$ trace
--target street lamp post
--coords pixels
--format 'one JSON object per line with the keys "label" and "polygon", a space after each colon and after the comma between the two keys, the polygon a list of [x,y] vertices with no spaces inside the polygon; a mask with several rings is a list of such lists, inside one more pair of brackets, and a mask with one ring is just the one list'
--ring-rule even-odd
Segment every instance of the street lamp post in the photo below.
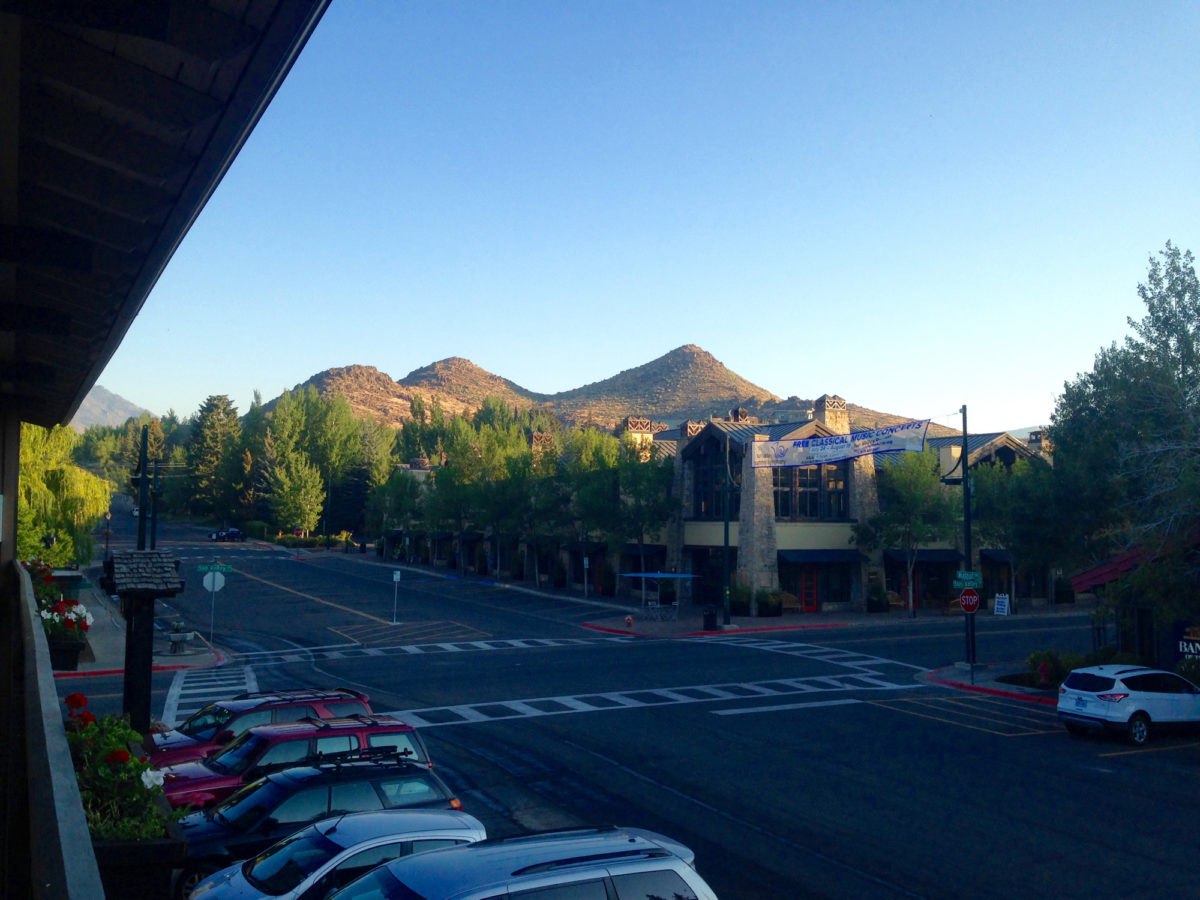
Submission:
{"label": "street lamp post", "polygon": [[111,518],[112,520],[112,515],[111,510],[105,512],[105,559],[110,559]]}

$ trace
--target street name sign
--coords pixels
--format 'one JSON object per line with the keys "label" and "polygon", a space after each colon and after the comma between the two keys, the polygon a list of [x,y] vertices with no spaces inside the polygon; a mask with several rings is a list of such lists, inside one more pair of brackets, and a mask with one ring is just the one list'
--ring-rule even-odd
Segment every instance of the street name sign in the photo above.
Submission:
{"label": "street name sign", "polygon": [[212,572],[229,574],[233,572],[233,566],[229,564],[217,564],[199,564],[196,569],[202,573],[208,573]]}

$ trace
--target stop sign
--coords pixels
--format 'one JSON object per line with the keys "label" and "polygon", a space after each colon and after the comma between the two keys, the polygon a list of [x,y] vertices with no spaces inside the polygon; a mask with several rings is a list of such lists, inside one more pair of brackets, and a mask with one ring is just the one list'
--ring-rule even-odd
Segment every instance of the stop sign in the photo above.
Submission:
{"label": "stop sign", "polygon": [[967,588],[961,591],[959,600],[961,608],[968,613],[976,613],[979,603],[979,596],[976,590],[972,588]]}

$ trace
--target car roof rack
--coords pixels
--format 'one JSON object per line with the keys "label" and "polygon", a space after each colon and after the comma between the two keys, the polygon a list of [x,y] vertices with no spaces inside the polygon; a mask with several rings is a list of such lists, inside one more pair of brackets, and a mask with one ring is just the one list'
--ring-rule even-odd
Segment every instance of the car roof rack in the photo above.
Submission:
{"label": "car roof rack", "polygon": [[341,687],[336,687],[331,689],[318,689],[310,688],[302,689],[244,692],[228,699],[235,700],[245,700],[275,697],[285,698],[289,700],[326,699],[335,694],[345,694],[350,699],[366,700],[368,696],[357,690]]}
{"label": "car roof rack", "polygon": [[669,858],[672,854],[660,847],[644,846],[643,847],[558,858],[522,867],[511,872],[514,877],[551,871],[555,869],[602,862],[616,861],[633,858],[644,859]]}
{"label": "car roof rack", "polygon": [[340,766],[350,763],[372,762],[377,763],[420,763],[412,748],[401,748],[393,746],[381,746],[326,753],[319,753],[313,759],[318,763]]}

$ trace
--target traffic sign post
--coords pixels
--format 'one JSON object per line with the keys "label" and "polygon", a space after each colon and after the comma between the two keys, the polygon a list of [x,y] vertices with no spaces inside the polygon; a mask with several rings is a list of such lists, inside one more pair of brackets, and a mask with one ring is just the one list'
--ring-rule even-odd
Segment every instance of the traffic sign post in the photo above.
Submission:
{"label": "traffic sign post", "polygon": [[974,684],[975,652],[976,647],[975,640],[975,617],[979,604],[979,593],[973,588],[963,588],[959,598],[960,606],[966,614],[965,630],[966,634],[966,660],[971,672],[971,684]]}
{"label": "traffic sign post", "polygon": [[393,613],[393,619],[392,624],[397,625],[398,587],[401,580],[401,570],[397,569],[393,571],[394,594]]}
{"label": "traffic sign post", "polygon": [[224,575],[233,571],[233,566],[228,564],[211,563],[213,564],[199,564],[197,568],[199,572],[204,573],[203,584],[204,588],[210,591],[210,626],[209,645],[213,644],[215,623],[215,594],[223,588],[225,583]]}

